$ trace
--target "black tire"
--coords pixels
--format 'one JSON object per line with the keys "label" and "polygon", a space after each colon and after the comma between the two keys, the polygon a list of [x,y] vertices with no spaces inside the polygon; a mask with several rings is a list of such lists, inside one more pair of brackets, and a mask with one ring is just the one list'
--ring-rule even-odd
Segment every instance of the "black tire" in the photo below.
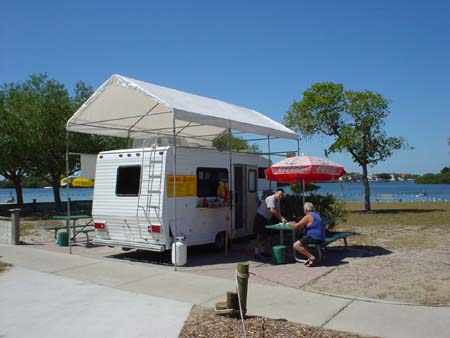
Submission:
{"label": "black tire", "polygon": [[[223,249],[225,248],[225,244],[226,234],[224,231],[216,234],[215,243],[214,241],[213,247],[218,250]],[[231,246],[231,243],[228,237],[228,248],[232,247]]]}
{"label": "black tire", "polygon": [[126,247],[122,247],[122,251],[123,251],[127,252],[131,250],[131,248]]}

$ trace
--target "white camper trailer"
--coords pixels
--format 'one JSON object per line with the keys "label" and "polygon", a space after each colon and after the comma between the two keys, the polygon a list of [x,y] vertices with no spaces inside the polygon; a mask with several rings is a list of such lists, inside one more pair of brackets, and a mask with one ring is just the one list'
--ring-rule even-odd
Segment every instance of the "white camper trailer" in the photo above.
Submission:
{"label": "white camper trailer", "polygon": [[[161,137],[172,139],[172,144],[166,147],[144,148],[100,153],[98,158],[94,191],[93,214],[97,229],[97,243],[143,248],[162,251],[168,249],[175,236],[185,236],[188,245],[215,242],[222,244],[225,231],[229,231],[231,238],[251,233],[252,218],[256,210],[256,191],[263,188],[258,178],[259,168],[268,166],[268,160],[256,155],[233,154],[205,149],[212,147],[213,141],[224,134],[237,132],[252,135],[262,135],[267,142],[268,153],[271,154],[271,140],[279,138],[294,140],[298,142],[297,134],[281,124],[254,110],[238,106],[215,99],[204,97],[114,74],[98,88],[67,122],[67,135],[73,132],[126,138],[130,141],[145,140]],[[233,193],[232,209],[216,193],[218,177],[222,182],[228,174],[228,187]],[[66,155],[67,176],[70,161]],[[184,149],[185,144],[197,149]],[[169,192],[178,189],[175,197]],[[68,213],[70,216],[70,206],[68,202]],[[69,240],[69,253],[72,245]]]}
{"label": "white camper trailer", "polygon": [[[174,161],[174,146],[164,147],[139,148],[104,152],[98,154],[93,204],[93,216],[95,221],[96,235],[95,243],[106,245],[157,251],[170,250],[174,235],[173,218],[174,189],[173,185]],[[176,159],[177,163],[176,183],[177,203],[176,237],[184,237],[187,246],[212,243],[219,248],[224,246],[226,233],[232,239],[253,233],[253,218],[256,212],[258,190],[267,189],[268,183],[260,174],[268,165],[268,159],[255,154],[223,152],[209,149],[177,147]]]}

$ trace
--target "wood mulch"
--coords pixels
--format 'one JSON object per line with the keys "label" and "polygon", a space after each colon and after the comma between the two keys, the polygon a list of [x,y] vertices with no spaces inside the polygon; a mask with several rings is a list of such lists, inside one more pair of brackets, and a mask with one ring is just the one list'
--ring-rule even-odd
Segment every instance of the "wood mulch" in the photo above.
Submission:
{"label": "wood mulch", "polygon": [[[269,337],[330,338],[358,338],[369,337],[350,333],[331,330],[294,323],[281,319],[272,319],[256,316],[247,316],[245,320],[246,333],[246,337],[251,338]],[[221,315],[216,315],[213,309],[196,306],[194,306],[179,336],[181,338],[221,338],[244,337],[242,322],[240,318],[232,317]]]}

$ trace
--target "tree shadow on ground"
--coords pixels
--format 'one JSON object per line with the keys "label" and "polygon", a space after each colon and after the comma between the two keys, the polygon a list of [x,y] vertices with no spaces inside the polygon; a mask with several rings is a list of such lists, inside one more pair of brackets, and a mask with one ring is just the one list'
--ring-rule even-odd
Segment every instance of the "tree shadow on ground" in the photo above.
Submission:
{"label": "tree shadow on ground", "polygon": [[394,252],[379,246],[366,246],[356,245],[354,246],[350,246],[345,249],[342,247],[328,247],[325,252],[321,261],[316,265],[321,266],[335,266],[344,265],[349,263],[346,259],[367,258],[392,254]]}

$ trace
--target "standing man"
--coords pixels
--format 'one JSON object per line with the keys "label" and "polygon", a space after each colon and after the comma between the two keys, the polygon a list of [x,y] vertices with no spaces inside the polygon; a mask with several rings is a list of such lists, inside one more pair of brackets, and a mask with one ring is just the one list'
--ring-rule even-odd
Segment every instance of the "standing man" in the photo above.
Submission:
{"label": "standing man", "polygon": [[280,201],[284,196],[284,191],[282,188],[278,188],[274,194],[267,197],[261,204],[258,209],[254,219],[254,231],[256,234],[255,257],[259,259],[264,259],[264,247],[266,234],[266,230],[265,225],[272,224],[278,222],[284,222],[287,220],[280,214]]}

